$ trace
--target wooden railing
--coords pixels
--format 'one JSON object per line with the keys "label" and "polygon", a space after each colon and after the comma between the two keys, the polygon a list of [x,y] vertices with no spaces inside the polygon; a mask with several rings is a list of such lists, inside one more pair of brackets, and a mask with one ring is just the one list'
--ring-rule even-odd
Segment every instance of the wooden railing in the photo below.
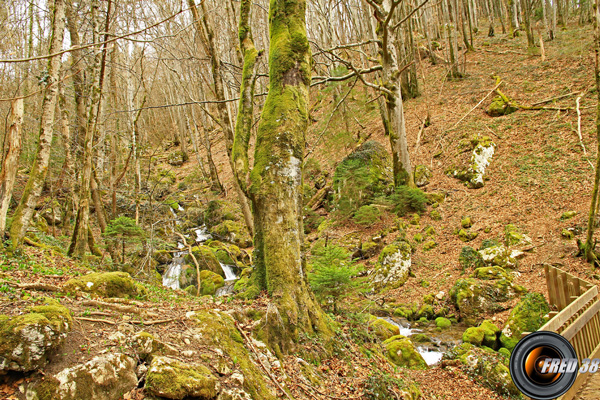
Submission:
{"label": "wooden railing", "polygon": [[[551,306],[555,306],[558,310],[550,313],[550,320],[538,330],[559,333],[572,344],[580,361],[587,358],[600,358],[600,302],[598,298],[598,287],[557,268],[546,265],[545,270],[549,299]],[[574,384],[568,392],[559,399],[561,400],[572,400],[578,391],[592,374],[579,374]]]}

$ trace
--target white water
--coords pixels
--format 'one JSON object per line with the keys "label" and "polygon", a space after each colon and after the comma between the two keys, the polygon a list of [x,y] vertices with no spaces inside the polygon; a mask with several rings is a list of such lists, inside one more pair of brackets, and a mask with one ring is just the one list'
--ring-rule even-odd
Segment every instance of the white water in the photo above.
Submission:
{"label": "white water", "polygon": [[179,278],[181,274],[184,261],[183,253],[179,252],[175,254],[173,259],[166,270],[163,276],[163,285],[172,289],[180,289]]}
{"label": "white water", "polygon": [[[427,365],[431,366],[436,364],[440,362],[445,352],[423,346],[415,346],[417,351],[423,358]],[[400,332],[399,334],[406,337],[409,337],[414,334],[424,332],[421,329],[411,328],[407,322],[406,326],[392,319],[388,318],[383,318],[387,321],[399,327]],[[431,339],[435,341],[435,337]]]}
{"label": "white water", "polygon": [[221,267],[225,275],[225,281],[232,281],[237,279],[237,277],[233,270],[232,266],[220,263]]}
{"label": "white water", "polygon": [[212,239],[212,235],[208,232],[208,228],[204,225],[203,224],[200,228],[196,229],[195,228],[196,238],[196,242],[199,243],[205,242],[207,240]]}

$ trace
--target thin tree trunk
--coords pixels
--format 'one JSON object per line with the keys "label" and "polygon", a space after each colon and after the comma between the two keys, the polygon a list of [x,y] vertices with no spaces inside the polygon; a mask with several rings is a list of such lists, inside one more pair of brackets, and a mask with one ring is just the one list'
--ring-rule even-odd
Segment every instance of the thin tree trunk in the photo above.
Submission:
{"label": "thin tree trunk", "polygon": [[[195,4],[195,0],[188,0],[189,5],[198,31],[203,38],[211,64],[211,69],[216,96],[221,102],[217,104],[217,108],[221,126],[224,132],[228,157],[232,171],[235,169],[232,158],[232,150],[234,138],[234,132],[232,126],[232,121],[227,104],[222,102],[226,100],[225,93],[221,76],[221,69],[219,55],[214,40],[214,34],[208,20],[208,13],[204,2],[199,3],[204,15],[201,19]],[[253,236],[254,232],[254,224],[248,200],[235,178],[233,183],[244,218],[249,231]]]}
{"label": "thin tree trunk", "polygon": [[[47,76],[41,110],[41,116],[38,147],[33,166],[30,171],[30,175],[18,207],[15,212],[10,230],[11,246],[11,251],[17,248],[22,242],[28,228],[38,200],[41,194],[48,170],[53,133],[54,116],[58,87],[58,79],[60,68],[60,55],[50,57],[48,63]],[[62,47],[65,25],[65,5],[64,0],[54,0],[51,8],[52,18],[52,23],[49,54],[57,53]]]}
{"label": "thin tree trunk", "polygon": [[10,203],[18,169],[22,142],[22,129],[24,104],[23,99],[12,100],[10,113],[8,121],[8,131],[4,143],[6,150],[0,171],[0,242],[4,239],[6,227],[6,219]]}

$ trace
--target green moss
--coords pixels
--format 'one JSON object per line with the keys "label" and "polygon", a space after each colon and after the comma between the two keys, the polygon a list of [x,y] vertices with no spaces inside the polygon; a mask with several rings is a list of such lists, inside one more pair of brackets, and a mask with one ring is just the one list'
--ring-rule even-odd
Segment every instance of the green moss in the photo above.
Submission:
{"label": "green moss", "polygon": [[479,327],[469,327],[463,334],[462,339],[464,343],[469,343],[476,346],[481,346],[482,343],[484,338],[484,334],[483,330],[479,329]]}
{"label": "green moss", "polygon": [[561,232],[561,236],[566,239],[570,240],[574,239],[574,232],[570,230],[566,229],[563,229]]}
{"label": "green moss", "polygon": [[169,398],[182,399],[187,397],[211,399],[217,397],[219,386],[218,380],[206,366],[200,364],[192,365],[186,364],[174,359],[166,357],[155,357],[152,361],[146,377],[145,390],[152,394]]}
{"label": "green moss", "polygon": [[429,236],[434,236],[436,235],[436,231],[435,230],[432,226],[428,226],[425,230],[425,234]]}
{"label": "green moss", "polygon": [[504,279],[512,281],[512,277],[501,267],[494,266],[492,267],[482,267],[475,270],[471,276],[478,279],[489,280],[493,280]]}
{"label": "green moss", "polygon": [[469,268],[478,268],[483,266],[483,261],[481,255],[470,246],[466,246],[462,248],[462,249],[459,255],[459,262],[462,267],[463,271]]}
{"label": "green moss", "polygon": [[432,250],[433,248],[437,247],[437,243],[433,240],[429,240],[424,243],[423,244],[423,250],[426,251]]}
{"label": "green moss", "polygon": [[144,297],[146,294],[146,289],[134,281],[129,274],[122,272],[108,272],[104,273],[93,273],[83,276],[71,279],[65,283],[64,290],[73,292],[77,291],[81,291],[103,297],[112,297],[131,298]]}
{"label": "green moss", "polygon": [[226,220],[215,226],[209,231],[214,235],[220,238],[236,245],[242,248],[246,248],[252,246],[252,240],[245,225],[241,223],[236,221]]}
{"label": "green moss", "polygon": [[461,220],[461,226],[466,229],[471,227],[472,226],[472,222],[470,217],[463,217]]}
{"label": "green moss", "polygon": [[525,332],[533,332],[538,330],[546,321],[546,316],[550,310],[549,306],[544,297],[539,293],[528,293],[522,298],[512,311],[504,328],[500,336],[500,341],[503,347],[512,350],[521,338],[521,334]]}
{"label": "green moss", "polygon": [[399,327],[381,318],[370,315],[369,318],[369,328],[379,339],[383,341],[388,339],[391,337],[399,334]]}
{"label": "green moss", "polygon": [[451,325],[452,324],[450,320],[446,318],[442,317],[438,317],[435,321],[437,327],[442,329],[449,328]]}
{"label": "green moss", "polygon": [[201,287],[201,295],[214,295],[218,289],[224,286],[224,280],[222,276],[214,273],[214,272],[206,270],[200,271]]}
{"label": "green moss", "polygon": [[430,216],[433,220],[438,221],[440,221],[442,218],[440,212],[436,209],[435,209],[430,212]]}
{"label": "green moss", "polygon": [[223,200],[212,200],[208,202],[207,207],[204,213],[204,220],[206,224],[209,228],[218,225],[224,221],[228,220],[233,221],[241,221],[241,211],[230,203]]}
{"label": "green moss", "polygon": [[384,345],[386,348],[386,356],[396,365],[413,369],[426,369],[427,365],[425,361],[422,357],[416,350],[412,342],[404,336],[398,335],[385,340]]}
{"label": "green moss", "polygon": [[420,215],[416,213],[414,213],[410,221],[410,224],[413,225],[419,225],[420,223]]}
{"label": "green moss", "polygon": [[567,211],[563,213],[560,218],[561,220],[565,220],[570,219],[576,216],[577,214],[577,212],[575,211]]}
{"label": "green moss", "polygon": [[427,185],[430,181],[430,180],[433,175],[431,171],[427,166],[423,165],[416,165],[414,169],[414,181],[417,186],[420,187]]}
{"label": "green moss", "polygon": [[459,233],[458,234],[460,240],[464,242],[468,242],[474,240],[478,235],[478,233],[465,230],[466,229],[460,229]]}
{"label": "green moss", "polygon": [[195,316],[196,324],[196,328],[201,345],[211,350],[211,354],[215,354],[213,349],[219,349],[223,351],[223,358],[227,361],[236,365],[244,376],[244,382],[243,387],[250,395],[254,399],[275,400],[276,396],[268,389],[270,385],[266,380],[264,375],[258,366],[251,360],[249,351],[245,348],[243,338],[235,326],[233,318],[229,315],[224,313],[211,311],[198,311]]}
{"label": "green moss", "polygon": [[399,307],[394,310],[394,314],[395,316],[411,320],[415,319],[417,310],[407,306],[402,306],[400,307]]}
{"label": "green moss", "polygon": [[428,336],[426,334],[420,333],[418,333],[410,336],[410,340],[414,342],[415,343],[431,343],[432,341],[432,339]]}
{"label": "green moss", "polygon": [[426,318],[427,320],[431,319],[434,315],[435,313],[432,305],[428,304],[423,304],[420,308],[417,314],[419,318]]}
{"label": "green moss", "polygon": [[413,236],[413,240],[417,243],[421,243],[423,240],[423,235],[420,233],[418,233]]}
{"label": "green moss", "polygon": [[364,205],[359,208],[355,213],[353,218],[354,222],[360,225],[367,226],[371,225],[375,223],[380,220],[381,216],[381,212],[376,206],[370,205]]}
{"label": "green moss", "polygon": [[[214,250],[207,246],[201,245],[199,246],[195,246],[192,248],[192,252],[194,255],[199,266],[200,270],[204,270],[211,271],[224,277],[224,273],[217,257]],[[194,265],[194,271],[195,269],[195,265],[193,259],[190,254],[186,254],[185,259],[186,263],[190,265]]]}

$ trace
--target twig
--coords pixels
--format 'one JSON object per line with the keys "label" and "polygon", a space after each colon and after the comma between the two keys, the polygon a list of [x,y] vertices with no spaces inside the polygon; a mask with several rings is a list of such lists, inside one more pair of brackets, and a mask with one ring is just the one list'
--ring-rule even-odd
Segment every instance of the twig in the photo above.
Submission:
{"label": "twig", "polygon": [[451,130],[455,128],[469,115],[477,108],[495,91],[496,91],[503,82],[499,80],[494,88],[485,95],[479,102],[475,107],[474,107],[457,122],[448,130]]}
{"label": "twig", "polygon": [[426,121],[422,121],[418,134],[414,153],[417,154],[420,146],[420,143],[423,131],[424,131],[426,123]]}
{"label": "twig", "polygon": [[76,320],[86,321],[93,322],[104,323],[112,325],[116,325],[117,323],[113,321],[111,321],[104,319],[99,319],[80,317],[75,317]]}
{"label": "twig", "polygon": [[6,284],[10,286],[16,287],[20,289],[31,290],[47,291],[54,292],[60,292],[62,289],[58,286],[40,283],[27,283],[21,284],[2,280],[1,283]]}
{"label": "twig", "polygon": [[153,325],[171,322],[177,320],[177,318],[170,318],[172,319],[168,319],[149,321],[127,321],[134,324],[143,325]]}
{"label": "twig", "polygon": [[540,105],[554,101],[558,100],[575,95],[582,92],[572,92],[567,94],[545,99],[532,104],[532,106],[536,106]]}
{"label": "twig", "polygon": [[244,339],[248,344],[252,352],[255,353],[257,359],[260,365],[270,378],[285,395],[291,400],[296,400],[293,396],[289,394],[273,376],[269,370],[265,367],[257,353],[258,353],[244,331],[239,325],[237,321],[233,321],[235,325],[242,335]]}
{"label": "twig", "polygon": [[576,110],[578,118],[577,125],[577,132],[582,150],[583,148],[584,155],[587,155],[586,149],[583,142],[582,138],[581,127],[581,119],[580,102],[582,95],[580,95],[576,100]]}

